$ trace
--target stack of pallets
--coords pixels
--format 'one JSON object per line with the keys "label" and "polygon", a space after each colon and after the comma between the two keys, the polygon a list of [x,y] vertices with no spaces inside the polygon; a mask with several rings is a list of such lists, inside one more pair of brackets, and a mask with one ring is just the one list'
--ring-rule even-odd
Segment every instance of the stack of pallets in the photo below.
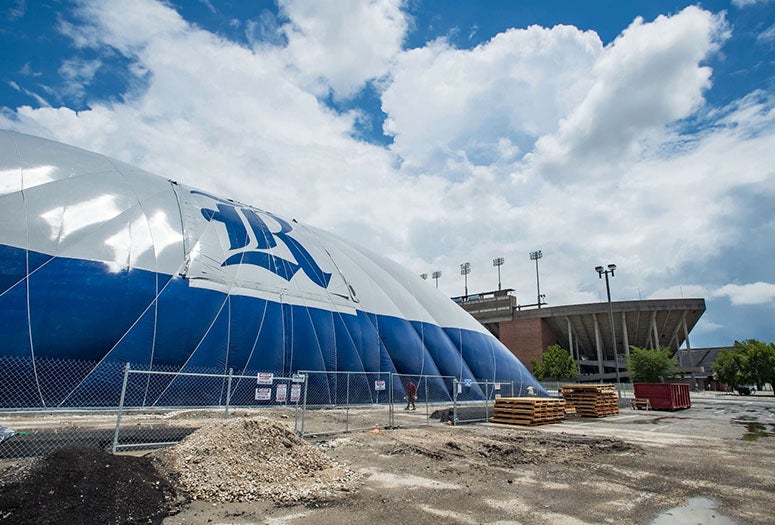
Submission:
{"label": "stack of pallets", "polygon": [[490,419],[491,422],[522,425],[538,425],[558,422],[564,420],[566,401],[561,399],[526,397],[518,398],[502,398],[496,399],[493,411],[493,415]]}
{"label": "stack of pallets", "polygon": [[584,417],[601,417],[619,414],[618,397],[614,385],[608,384],[567,384],[562,386],[561,393],[568,406],[575,408],[578,415]]}

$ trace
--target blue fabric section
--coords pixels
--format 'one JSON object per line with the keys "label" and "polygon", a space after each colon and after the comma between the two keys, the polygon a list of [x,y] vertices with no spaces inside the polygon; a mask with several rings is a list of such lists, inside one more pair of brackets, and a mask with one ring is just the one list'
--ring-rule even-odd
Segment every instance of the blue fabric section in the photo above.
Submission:
{"label": "blue fabric section", "polygon": [[[299,370],[351,371],[375,373],[346,381],[335,374],[319,375],[314,402],[327,403],[349,401],[372,402],[388,392],[376,393],[373,384],[377,374],[399,373],[414,376],[453,376],[459,379],[514,381],[520,394],[530,385],[545,393],[518,360],[490,334],[363,312],[349,314],[243,296],[234,296],[194,286],[185,278],[138,270],[113,272],[103,263],[29,254],[30,259],[45,263],[29,277],[31,329],[27,322],[27,296],[24,278],[20,282],[18,261],[25,251],[0,245],[0,261],[17,261],[0,268],[0,282],[18,282],[0,296],[1,356],[32,357],[29,341],[31,334],[36,359],[86,360],[100,365],[67,377],[57,374],[38,375],[46,404],[98,404],[108,391],[112,397],[124,362],[130,362],[133,368],[225,372],[231,367],[235,373],[265,371],[286,377]],[[129,394],[146,404],[193,403],[192,393],[207,391],[198,402],[222,403],[225,391],[221,384],[204,387],[193,379],[131,381]],[[34,373],[18,369],[26,385],[17,389],[28,404],[40,405]],[[0,392],[0,407],[21,403],[8,392]],[[434,390],[451,390],[441,380],[427,386]],[[393,396],[404,396],[399,384],[393,386]]]}
{"label": "blue fabric section", "polygon": [[2,336],[1,348],[3,355],[24,357],[31,356],[28,324],[26,287],[24,281],[18,284],[0,296],[0,332]]}
{"label": "blue fabric section", "polygon": [[16,285],[23,285],[25,277],[28,273],[27,267],[29,264],[29,273],[33,272],[54,257],[34,252],[28,252],[22,249],[3,246],[0,250],[0,279],[0,295]]}
{"label": "blue fabric section", "polygon": [[29,276],[30,321],[36,357],[83,359],[101,358],[122,337],[125,332],[140,316],[155,295],[156,277],[153,273],[137,270],[111,273],[103,263],[63,258],[56,258]]}

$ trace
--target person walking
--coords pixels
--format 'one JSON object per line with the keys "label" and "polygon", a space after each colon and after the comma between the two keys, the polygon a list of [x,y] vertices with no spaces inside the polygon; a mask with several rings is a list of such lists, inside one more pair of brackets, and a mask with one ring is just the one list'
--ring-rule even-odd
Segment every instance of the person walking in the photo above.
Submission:
{"label": "person walking", "polygon": [[410,405],[412,410],[416,410],[415,401],[417,398],[417,386],[410,380],[405,388],[406,394],[407,405],[404,410],[410,410]]}

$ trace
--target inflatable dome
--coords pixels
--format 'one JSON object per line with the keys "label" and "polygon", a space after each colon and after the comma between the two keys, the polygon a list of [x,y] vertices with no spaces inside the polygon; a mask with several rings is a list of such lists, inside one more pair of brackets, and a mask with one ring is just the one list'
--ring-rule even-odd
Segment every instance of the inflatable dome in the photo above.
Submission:
{"label": "inflatable dome", "polygon": [[[286,378],[299,371],[350,372],[456,378],[459,382],[502,381],[514,383],[516,396],[531,386],[546,394],[516,357],[471,316],[425,281],[389,259],[331,233],[238,202],[179,184],[107,157],[48,140],[0,130],[0,373],[2,406],[100,405],[106,397],[102,390],[120,388],[122,364],[129,363],[132,369],[247,374],[266,372]],[[167,387],[151,393],[145,388],[144,404],[175,403],[161,398]],[[334,387],[327,383],[317,389],[322,403],[332,400]],[[361,389],[360,402],[373,402],[374,389]]]}

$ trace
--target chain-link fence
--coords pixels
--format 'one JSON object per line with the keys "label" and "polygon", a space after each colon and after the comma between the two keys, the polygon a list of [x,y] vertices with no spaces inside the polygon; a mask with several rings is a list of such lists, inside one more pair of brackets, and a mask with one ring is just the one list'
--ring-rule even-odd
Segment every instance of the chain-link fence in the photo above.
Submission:
{"label": "chain-link fence", "polygon": [[295,424],[302,388],[293,378],[278,377],[268,373],[251,371],[238,374],[205,370],[185,372],[160,369],[151,370],[135,369],[128,364],[51,360],[40,360],[33,365],[30,359],[16,358],[0,358],[0,459],[16,459],[46,455],[63,446],[76,444],[116,451],[156,447],[175,443],[214,418],[261,413]]}
{"label": "chain-link fence", "polygon": [[305,377],[301,424],[297,431],[303,436],[327,434],[358,430],[426,425],[434,421],[439,422],[441,414],[453,409],[453,377],[420,375],[406,375],[391,373],[335,372],[303,371],[300,373]]}
{"label": "chain-link fence", "polygon": [[288,378],[258,371],[188,370],[184,372],[156,367],[151,370],[113,362],[98,363],[85,361],[42,360],[2,357],[0,361],[0,459],[15,459],[45,455],[68,444],[79,444],[117,451],[154,448],[176,443],[213,419],[259,414],[285,421],[301,436],[318,435],[376,428],[390,428],[489,420],[496,397],[518,395],[512,382],[458,381],[455,377],[384,373],[303,371]]}
{"label": "chain-link fence", "polygon": [[226,418],[230,415],[242,415],[264,412],[266,416],[281,417],[296,422],[302,393],[300,378],[282,377],[266,372],[235,374],[230,370],[228,374],[134,370],[127,364],[125,369],[111,448],[113,452],[140,448],[145,449],[175,444],[213,418]]}

